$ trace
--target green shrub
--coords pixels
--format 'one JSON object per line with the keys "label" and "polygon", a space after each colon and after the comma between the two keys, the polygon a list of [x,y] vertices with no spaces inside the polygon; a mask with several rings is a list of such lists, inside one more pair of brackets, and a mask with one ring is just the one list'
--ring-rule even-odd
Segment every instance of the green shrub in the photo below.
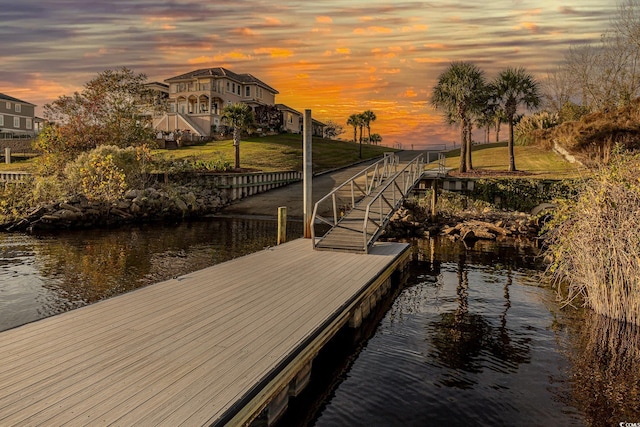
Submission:
{"label": "green shrub", "polygon": [[8,222],[22,216],[30,210],[32,204],[31,195],[31,179],[19,182],[8,182],[0,185],[0,223]]}
{"label": "green shrub", "polygon": [[171,174],[197,172],[225,172],[231,170],[233,166],[227,161],[223,157],[220,153],[217,159],[208,160],[204,160],[194,157],[177,159],[173,158],[154,160],[154,164],[153,168],[158,172],[166,172]]}
{"label": "green shrub", "polygon": [[481,179],[476,182],[471,196],[494,204],[499,201],[498,208],[527,212],[542,203],[550,202],[557,198],[574,198],[582,184],[582,181],[576,180],[544,181],[533,179],[517,178],[505,179]]}
{"label": "green shrub", "polygon": [[551,113],[544,111],[532,115],[523,117],[514,128],[514,141],[516,145],[528,145],[534,141],[535,139],[533,132],[540,129],[549,129],[559,124],[560,120],[558,114]]}
{"label": "green shrub", "polygon": [[71,191],[85,195],[89,199],[96,199],[110,201],[120,198],[128,188],[138,188],[143,187],[147,184],[146,179],[151,162],[150,154],[147,147],[131,147],[124,149],[113,146],[100,146],[88,152],[80,154],[75,160],[66,166],[65,171],[68,187]]}

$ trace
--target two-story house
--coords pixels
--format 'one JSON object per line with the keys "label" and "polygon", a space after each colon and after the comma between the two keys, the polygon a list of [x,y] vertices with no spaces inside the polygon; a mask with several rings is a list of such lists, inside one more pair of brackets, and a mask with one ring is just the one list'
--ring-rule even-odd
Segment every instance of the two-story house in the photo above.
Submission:
{"label": "two-story house", "polygon": [[0,137],[18,137],[22,136],[29,137],[34,137],[35,105],[7,95],[0,93]]}
{"label": "two-story house", "polygon": [[224,67],[201,69],[167,79],[168,88],[167,113],[154,118],[153,124],[155,129],[166,132],[172,132],[177,129],[188,130],[193,135],[209,136],[217,132],[222,123],[222,111],[225,106],[237,103],[244,103],[254,108],[261,105],[274,105],[276,95],[278,91],[251,74],[237,74],[225,68]]}

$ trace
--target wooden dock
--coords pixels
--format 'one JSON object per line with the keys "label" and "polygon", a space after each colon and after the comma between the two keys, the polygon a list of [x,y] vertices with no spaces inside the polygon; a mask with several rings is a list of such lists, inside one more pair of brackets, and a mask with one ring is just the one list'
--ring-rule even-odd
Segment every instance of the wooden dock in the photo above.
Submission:
{"label": "wooden dock", "polygon": [[273,421],[286,405],[289,395],[295,395],[304,387],[314,357],[322,346],[342,327],[348,324],[357,325],[391,285],[391,275],[405,267],[409,257],[409,245],[396,243],[376,243],[367,255],[313,250],[311,240],[300,239],[68,312],[0,333],[0,426],[115,425],[246,425],[261,413]]}

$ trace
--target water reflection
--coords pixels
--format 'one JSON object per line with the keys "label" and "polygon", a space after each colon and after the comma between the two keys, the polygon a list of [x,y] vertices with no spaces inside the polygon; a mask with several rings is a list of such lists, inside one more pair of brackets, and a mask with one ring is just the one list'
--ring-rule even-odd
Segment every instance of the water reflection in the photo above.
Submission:
{"label": "water reflection", "polygon": [[566,359],[556,344],[556,336],[549,326],[555,319],[544,305],[553,300],[553,292],[536,284],[536,270],[529,268],[538,264],[535,249],[518,242],[464,248],[446,240],[422,240],[414,242],[414,258],[409,281],[378,326],[376,333],[359,353],[329,400],[310,425],[322,426],[345,425],[582,425],[583,419],[579,410],[564,403],[570,395],[570,388],[561,379],[565,378]]}
{"label": "water reflection", "polygon": [[571,363],[571,371],[573,402],[585,413],[588,425],[595,426],[603,426],[618,425],[622,422],[640,422],[640,327],[619,322],[585,310],[577,320],[567,324],[571,343],[567,353]]}
{"label": "water reflection", "polygon": [[[57,234],[43,234],[35,236],[14,234],[0,234],[0,309],[0,331],[78,307],[141,287],[187,273],[274,245],[276,241],[277,222],[269,220],[244,220],[229,218],[213,218],[205,221],[174,224],[150,224],[112,229],[73,231]],[[288,222],[288,239],[298,238],[302,232],[301,223]]]}

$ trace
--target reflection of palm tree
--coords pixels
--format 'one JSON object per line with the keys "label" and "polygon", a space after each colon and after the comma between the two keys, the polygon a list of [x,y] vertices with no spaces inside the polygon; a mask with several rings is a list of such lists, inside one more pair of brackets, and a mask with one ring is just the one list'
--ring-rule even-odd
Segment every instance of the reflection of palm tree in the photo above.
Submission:
{"label": "reflection of palm tree", "polygon": [[[490,353],[497,359],[508,366],[513,363],[517,364],[529,362],[529,355],[528,339],[513,340],[507,327],[507,313],[511,305],[509,289],[512,283],[512,271],[508,270],[506,283],[504,289],[504,310],[500,317],[500,325],[496,331],[483,316],[469,312],[468,290],[469,288],[468,273],[465,267],[466,255],[462,253],[459,259],[457,272],[458,284],[456,291],[458,305],[454,312],[442,313],[440,321],[434,323],[433,344],[436,350],[435,355],[444,365],[450,368],[475,373],[481,372],[484,367],[483,359],[479,357],[481,352],[486,351]],[[472,385],[467,377],[464,382],[459,378],[446,380],[448,386],[466,388]]]}
{"label": "reflection of palm tree", "polygon": [[496,336],[490,340],[490,350],[493,355],[505,361],[509,361],[517,363],[528,363],[530,360],[528,343],[530,339],[523,339],[518,342],[512,343],[507,326],[507,313],[511,305],[509,288],[512,284],[512,271],[510,267],[507,271],[507,279],[504,288],[504,310],[501,314],[500,319],[500,324]]}
{"label": "reflection of palm tree", "polygon": [[[437,351],[436,356],[445,366],[470,372],[480,372],[481,368],[478,358],[489,332],[489,325],[482,316],[468,313],[468,273],[465,267],[466,256],[462,252],[459,259],[457,272],[458,284],[456,290],[458,306],[455,311],[441,314],[441,320],[434,325],[433,343]],[[454,386],[467,389],[471,384],[457,380],[447,380],[449,386]]]}

